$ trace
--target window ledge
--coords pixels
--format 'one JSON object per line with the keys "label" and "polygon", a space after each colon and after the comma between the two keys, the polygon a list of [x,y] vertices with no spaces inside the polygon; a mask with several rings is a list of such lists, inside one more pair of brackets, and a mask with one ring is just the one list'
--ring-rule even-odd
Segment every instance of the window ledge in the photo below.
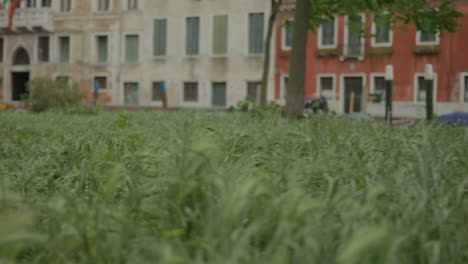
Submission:
{"label": "window ledge", "polygon": [[198,54],[196,55],[185,55],[185,59],[194,60],[200,59],[201,57],[202,56]]}
{"label": "window ledge", "polygon": [[246,56],[250,58],[263,58],[264,54],[262,53],[248,53]]}
{"label": "window ledge", "polygon": [[370,55],[375,56],[389,56],[393,55],[393,48],[391,47],[372,47],[370,51]]}
{"label": "window ledge", "polygon": [[167,55],[153,55],[153,60],[165,60],[167,59]]}
{"label": "window ledge", "polygon": [[337,48],[329,48],[325,49],[318,49],[316,53],[317,57],[335,57],[339,55],[339,52]]}
{"label": "window ledge", "polygon": [[414,48],[413,49],[413,54],[417,56],[425,56],[438,55],[440,52],[440,46],[438,45],[427,45],[425,46],[417,46]]}
{"label": "window ledge", "polygon": [[341,55],[340,57],[340,61],[353,60],[363,61],[364,59],[364,55]]}
{"label": "window ledge", "polygon": [[224,54],[220,55],[211,55],[211,59],[226,59],[228,58],[227,54]]}

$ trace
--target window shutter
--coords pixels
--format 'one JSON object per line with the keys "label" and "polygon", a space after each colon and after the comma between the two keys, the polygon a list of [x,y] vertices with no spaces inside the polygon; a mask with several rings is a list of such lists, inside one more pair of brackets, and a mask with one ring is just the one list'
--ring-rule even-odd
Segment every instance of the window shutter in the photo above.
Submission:
{"label": "window shutter", "polygon": [[256,54],[261,53],[263,52],[264,38],[264,14],[262,13],[255,13],[249,15],[249,53],[252,54]]}
{"label": "window shutter", "polygon": [[127,35],[126,38],[126,62],[137,62],[139,58],[139,45],[138,36],[136,35]]}
{"label": "window shutter", "polygon": [[187,18],[187,23],[186,44],[186,54],[189,55],[197,55],[199,52],[199,18],[197,17],[191,17]]}
{"label": "window shutter", "polygon": [[166,55],[166,49],[167,29],[167,20],[165,19],[156,19],[154,22],[154,47],[153,54],[156,56],[161,56]]}
{"label": "window shutter", "polygon": [[213,22],[213,54],[226,54],[227,50],[228,32],[228,16],[226,15],[221,15],[219,16],[215,16]]}

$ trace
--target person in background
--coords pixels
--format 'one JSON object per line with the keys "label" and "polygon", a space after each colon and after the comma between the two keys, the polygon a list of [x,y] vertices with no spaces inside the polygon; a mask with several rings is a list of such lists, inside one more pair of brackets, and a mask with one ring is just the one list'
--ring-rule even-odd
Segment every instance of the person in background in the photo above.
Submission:
{"label": "person in background", "polygon": [[163,109],[167,109],[168,105],[167,104],[167,86],[166,81],[161,81],[160,90],[161,94],[161,98],[163,106]]}
{"label": "person in background", "polygon": [[93,84],[93,88],[94,100],[94,104],[97,105],[98,97],[98,93],[100,88],[99,85],[99,83],[96,79]]}

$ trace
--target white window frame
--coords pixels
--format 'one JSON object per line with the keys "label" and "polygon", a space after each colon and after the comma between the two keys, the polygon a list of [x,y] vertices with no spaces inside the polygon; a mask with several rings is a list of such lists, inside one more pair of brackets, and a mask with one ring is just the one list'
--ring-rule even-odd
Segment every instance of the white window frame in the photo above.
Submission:
{"label": "white window frame", "polygon": [[284,79],[287,78],[289,83],[289,74],[283,73],[280,76],[280,95],[279,102],[284,103],[285,103],[286,99],[286,91],[287,87],[285,86]]}
{"label": "white window frame", "polygon": [[56,72],[52,74],[52,78],[55,82],[56,81],[58,77],[68,77],[68,85],[72,85],[74,81],[71,74],[69,73],[64,73]]}
{"label": "white window frame", "polygon": [[[56,42],[57,48],[56,52],[57,60],[56,59],[57,64],[71,64],[73,60],[73,46],[72,35],[70,34],[58,34],[56,38]],[[70,47],[69,54],[69,60],[67,63],[63,63],[61,62],[60,53],[61,46],[59,41],[61,37],[69,37],[69,49]]]}
{"label": "white window frame", "polygon": [[293,18],[290,18],[285,21],[285,24],[282,25],[281,30],[281,46],[283,51],[289,51],[291,50],[291,46],[287,46],[286,43],[286,23],[288,23],[293,22]]}
{"label": "white window frame", "polygon": [[[424,102],[420,102],[417,100],[418,90],[418,79],[419,77],[423,77],[426,75],[423,73],[415,73],[414,76],[413,95],[413,103],[421,105],[426,103]],[[434,89],[433,98],[433,102],[436,103],[437,101],[438,91],[438,82],[437,73],[434,73],[433,87]]]}
{"label": "white window frame", "polygon": [[324,73],[326,74],[317,74],[316,84],[317,86],[316,92],[316,96],[317,98],[321,96],[322,87],[321,86],[321,78],[332,78],[332,101],[335,101],[336,99],[336,87],[337,82],[336,81],[337,79],[336,74],[328,73]]}
{"label": "white window frame", "polygon": [[427,42],[422,42],[421,39],[421,32],[419,29],[416,34],[416,45],[419,46],[425,46],[440,45],[440,33],[436,33],[436,39],[435,41]]}
{"label": "white window frame", "polygon": [[245,53],[247,57],[262,57],[264,56],[264,52],[260,53],[250,53],[249,46],[250,38],[249,40],[250,34],[250,25],[249,23],[250,19],[249,19],[251,14],[253,14],[262,13],[264,17],[264,28],[263,32],[264,34],[263,39],[265,42],[266,36],[267,30],[266,30],[268,26],[267,23],[268,23],[267,14],[264,10],[253,10],[249,12],[248,12],[246,16],[246,26],[245,24],[246,29],[245,36]]}
{"label": "white window frame", "polygon": [[94,91],[94,81],[96,77],[105,77],[106,79],[106,88],[104,89],[99,89],[98,93],[106,93],[111,90],[110,83],[111,85],[110,75],[107,73],[96,73],[92,75],[91,86],[92,91]]}
{"label": "white window frame", "polygon": [[[69,0],[70,2],[70,10],[68,11],[62,11],[62,0],[58,0],[58,1],[56,0],[57,4],[57,10],[59,14],[68,14],[72,12],[73,12],[74,8],[74,4],[75,0]],[[52,0],[52,2],[52,7],[54,4]]]}
{"label": "white window frame", "polygon": [[[110,47],[111,46],[110,43],[111,38],[110,33],[106,32],[97,32],[92,34],[92,45],[91,54],[92,62],[96,64],[102,65],[106,65],[109,64],[111,54]],[[97,37],[101,37],[99,36],[106,36],[107,38],[107,61],[104,63],[100,63],[98,60],[98,48]]]}
{"label": "white window frame", "polygon": [[[372,15],[372,22],[371,35],[372,33],[371,42],[371,46],[374,47],[392,47],[393,45],[393,29],[394,28],[390,27],[389,34],[389,42],[385,43],[377,43],[376,40],[376,36],[375,36],[377,28],[377,24],[375,22],[375,15],[376,14]],[[383,15],[389,14],[388,13],[388,12],[383,13]]]}
{"label": "white window frame", "polygon": [[[349,38],[349,31],[348,26],[349,16],[345,16],[344,25],[344,42],[343,53],[345,56],[349,56],[348,52]],[[361,56],[359,57],[363,57],[364,56],[365,48],[365,40],[364,36],[361,36]],[[364,14],[360,14],[361,19],[363,27],[365,28],[366,23],[365,16]]]}
{"label": "white window frame", "polygon": [[[140,32],[125,32],[123,35],[123,40],[122,38],[123,45],[122,43],[123,48],[122,52],[123,52],[121,59],[123,64],[129,64],[129,65],[133,64],[137,64],[141,62],[142,60],[142,58],[141,53],[143,49],[142,45],[142,41],[141,37]],[[138,37],[138,60],[133,62],[127,62],[126,59],[126,51],[127,47],[126,38],[130,35],[137,35]],[[127,81],[130,82],[132,81]]]}
{"label": "white window frame", "polygon": [[383,77],[385,80],[386,74],[384,73],[370,73],[370,93],[376,93],[376,89],[374,79],[376,77]]}
{"label": "white window frame", "polygon": [[323,37],[322,26],[319,27],[317,36],[318,38],[318,48],[321,49],[336,49],[338,46],[338,22],[339,18],[338,16],[334,16],[334,44],[330,45],[323,45],[322,42]]}
{"label": "white window frame", "polygon": [[467,83],[465,83],[465,77],[468,77],[468,72],[461,72],[460,75],[460,102],[464,104],[468,104],[468,102],[466,102],[464,101],[465,93],[465,85],[467,85]]}
{"label": "white window frame", "polygon": [[109,0],[109,6],[108,10],[98,10],[99,6],[99,0],[93,0],[92,5],[93,5],[92,7],[93,13],[104,14],[111,13],[113,9],[113,0]]}
{"label": "white window frame", "polygon": [[[211,22],[211,29],[210,31],[211,33],[208,39],[209,39],[210,44],[209,48],[211,56],[215,58],[223,58],[228,57],[230,45],[229,46],[230,40],[230,26],[231,16],[227,13],[220,13],[218,14],[213,14],[210,19],[211,19],[210,24]],[[214,17],[217,16],[223,16],[223,15],[227,16],[227,20],[228,20],[227,24],[228,28],[227,40],[226,49],[226,53],[222,54],[214,54],[213,48],[214,40],[213,38],[214,34],[213,29],[214,31]],[[201,19],[200,21],[200,26],[201,24]],[[200,37],[201,35],[201,30],[200,32]],[[200,39],[200,43],[201,45],[201,41]]]}

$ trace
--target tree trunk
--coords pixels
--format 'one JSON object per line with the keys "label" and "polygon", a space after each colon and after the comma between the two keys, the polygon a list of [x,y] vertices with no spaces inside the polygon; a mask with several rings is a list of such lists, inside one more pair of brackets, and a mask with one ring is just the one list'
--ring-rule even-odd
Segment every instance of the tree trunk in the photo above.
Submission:
{"label": "tree trunk", "polygon": [[274,28],[278,12],[283,0],[271,0],[271,12],[268,23],[267,35],[265,40],[264,55],[264,59],[262,79],[261,86],[261,96],[260,105],[267,105],[268,80],[270,71],[270,63],[271,59],[270,55],[271,51],[271,45]]}
{"label": "tree trunk", "polygon": [[304,104],[305,94],[304,90],[305,84],[306,60],[306,49],[308,34],[308,26],[310,10],[310,0],[297,0],[296,2],[295,15],[293,27],[293,39],[291,53],[291,63],[286,94],[286,108],[285,106],[286,115],[291,116],[304,112]]}

